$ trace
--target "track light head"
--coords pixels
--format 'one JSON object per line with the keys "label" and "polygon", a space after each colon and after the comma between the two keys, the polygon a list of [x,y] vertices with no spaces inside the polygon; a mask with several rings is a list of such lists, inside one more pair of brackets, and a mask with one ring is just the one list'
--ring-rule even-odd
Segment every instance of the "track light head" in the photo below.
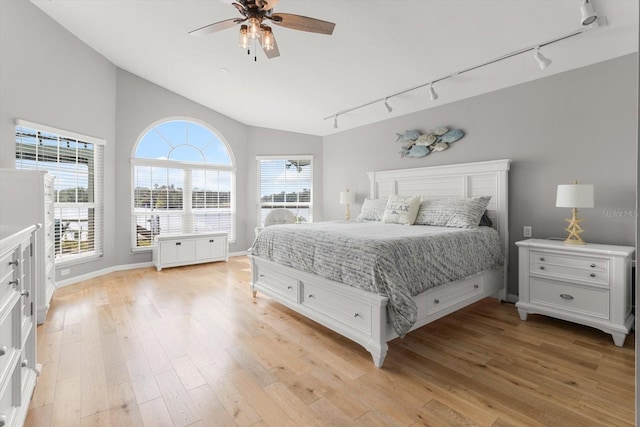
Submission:
{"label": "track light head", "polygon": [[549,66],[552,62],[552,61],[544,56],[540,51],[540,47],[536,47],[534,57],[538,64],[541,70],[543,70]]}
{"label": "track light head", "polygon": [[590,0],[583,0],[580,8],[581,16],[581,25],[586,26],[593,24],[597,20],[598,16],[594,9]]}
{"label": "track light head", "polygon": [[388,96],[386,99],[385,97],[384,104],[388,112],[390,113],[394,110],[393,109],[389,104],[387,101],[388,100]]}
{"label": "track light head", "polygon": [[430,83],[429,88],[430,99],[433,101],[437,100],[439,96],[438,95],[433,87],[433,83]]}
{"label": "track light head", "polygon": [[338,117],[336,114],[334,117],[334,123],[333,125],[334,129],[338,129]]}

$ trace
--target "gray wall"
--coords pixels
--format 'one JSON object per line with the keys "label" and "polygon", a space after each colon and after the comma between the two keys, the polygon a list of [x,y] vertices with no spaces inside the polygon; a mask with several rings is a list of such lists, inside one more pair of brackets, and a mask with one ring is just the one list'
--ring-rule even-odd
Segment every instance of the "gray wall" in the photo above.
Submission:
{"label": "gray wall", "polygon": [[[583,237],[588,242],[628,245],[635,245],[636,153],[638,113],[637,103],[638,85],[638,54],[627,56],[483,95],[325,137],[323,147],[324,165],[331,165],[331,173],[324,174],[324,219],[341,219],[345,209],[337,203],[337,195],[344,187],[358,192],[358,203],[351,212],[357,214],[363,199],[368,193],[367,171],[407,168],[507,158],[513,160],[510,176],[510,256],[509,293],[517,294],[517,253],[514,242],[523,239],[523,225],[532,225],[534,238],[566,237],[564,218],[570,216],[570,210],[555,207],[556,186],[577,179],[582,183],[595,185],[595,208],[580,210],[585,230]],[[467,135],[447,150],[418,159],[400,158],[395,133],[410,129],[424,130],[441,126],[461,128]]]}
{"label": "gray wall", "polygon": [[[48,17],[28,1],[0,1],[0,167],[11,168],[15,167],[15,119],[22,119],[107,140],[105,155],[106,165],[113,165],[115,150],[115,123],[116,67]],[[113,166],[105,168],[104,256],[99,260],[72,266],[74,274],[82,274],[112,266],[116,263],[115,240],[113,235],[115,206],[114,199]]]}

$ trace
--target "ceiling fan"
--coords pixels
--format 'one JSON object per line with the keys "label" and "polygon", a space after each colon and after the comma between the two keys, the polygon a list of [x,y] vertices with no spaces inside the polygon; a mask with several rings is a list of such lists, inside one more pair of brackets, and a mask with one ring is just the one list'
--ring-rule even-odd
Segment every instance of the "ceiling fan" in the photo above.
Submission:
{"label": "ceiling fan", "polygon": [[189,34],[199,36],[214,33],[241,23],[239,43],[242,48],[249,49],[252,39],[258,42],[268,58],[278,57],[280,53],[274,36],[271,27],[264,23],[268,22],[291,29],[315,33],[331,35],[335,27],[334,23],[295,14],[279,13],[273,13],[273,9],[279,0],[236,0],[231,3],[243,17],[233,18],[207,25],[189,32]]}

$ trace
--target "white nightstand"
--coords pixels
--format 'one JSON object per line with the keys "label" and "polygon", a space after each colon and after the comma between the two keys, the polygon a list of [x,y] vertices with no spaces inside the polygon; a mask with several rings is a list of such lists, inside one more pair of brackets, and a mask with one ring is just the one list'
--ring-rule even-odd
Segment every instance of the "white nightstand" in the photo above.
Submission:
{"label": "white nightstand", "polygon": [[631,268],[635,247],[593,244],[577,245],[568,245],[560,241],[536,239],[530,239],[516,243],[519,247],[519,300],[516,304],[521,320],[526,320],[529,313],[542,314],[594,327],[612,335],[615,345],[622,346],[634,320],[631,310]]}

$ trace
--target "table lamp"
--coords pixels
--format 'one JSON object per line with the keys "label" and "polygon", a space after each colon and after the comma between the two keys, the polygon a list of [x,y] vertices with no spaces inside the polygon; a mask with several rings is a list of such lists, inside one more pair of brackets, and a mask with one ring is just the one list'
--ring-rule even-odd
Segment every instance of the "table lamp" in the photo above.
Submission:
{"label": "table lamp", "polygon": [[564,244],[581,245],[586,243],[579,235],[584,231],[580,224],[583,220],[577,217],[578,208],[594,208],[594,196],[593,185],[579,185],[576,179],[573,184],[565,185],[558,185],[557,192],[556,207],[572,208],[572,219],[564,218],[570,224],[565,230],[569,233],[568,237],[564,240]]}
{"label": "table lamp", "polygon": [[351,192],[347,189],[346,191],[340,192],[340,204],[342,205],[346,205],[346,209],[345,220],[349,221],[351,219],[350,210],[350,204],[354,203],[356,198],[354,193]]}

